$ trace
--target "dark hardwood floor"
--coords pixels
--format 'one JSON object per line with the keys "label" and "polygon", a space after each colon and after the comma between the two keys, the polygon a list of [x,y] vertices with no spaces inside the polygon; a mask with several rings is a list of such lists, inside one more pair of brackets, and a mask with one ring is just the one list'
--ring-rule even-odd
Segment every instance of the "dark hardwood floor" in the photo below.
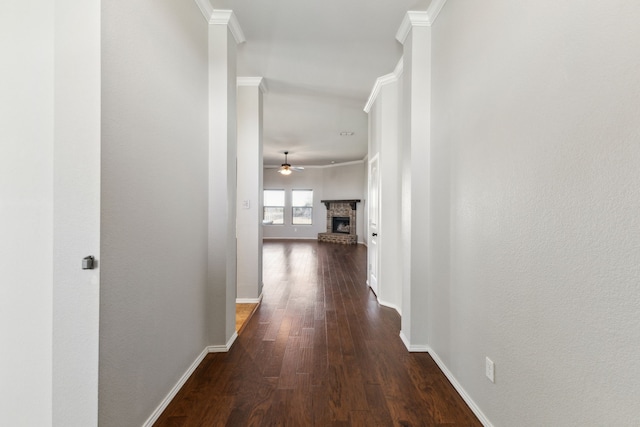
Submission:
{"label": "dark hardwood floor", "polygon": [[347,246],[311,241],[264,241],[264,299],[228,353],[209,354],[160,417],[155,426],[437,426],[445,425],[468,426],[481,425],[428,354],[407,352],[399,337],[400,318],[394,310],[379,306],[366,285],[366,248],[361,245]]}

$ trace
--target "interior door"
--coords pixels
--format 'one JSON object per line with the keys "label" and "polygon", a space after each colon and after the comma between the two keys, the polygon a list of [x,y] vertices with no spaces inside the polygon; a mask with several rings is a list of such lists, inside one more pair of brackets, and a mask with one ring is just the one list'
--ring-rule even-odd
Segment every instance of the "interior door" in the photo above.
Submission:
{"label": "interior door", "polygon": [[[101,176],[101,30],[101,0],[61,0],[55,2],[55,85],[54,122],[55,133],[53,169],[53,314],[53,345],[52,424],[56,426],[98,426],[100,296]],[[93,265],[86,257],[91,256],[98,260]]]}
{"label": "interior door", "polygon": [[369,162],[369,181],[368,185],[369,199],[369,206],[368,241],[368,282],[370,287],[377,296],[378,292],[379,261],[379,247],[378,243],[379,221],[379,164],[377,153]]}

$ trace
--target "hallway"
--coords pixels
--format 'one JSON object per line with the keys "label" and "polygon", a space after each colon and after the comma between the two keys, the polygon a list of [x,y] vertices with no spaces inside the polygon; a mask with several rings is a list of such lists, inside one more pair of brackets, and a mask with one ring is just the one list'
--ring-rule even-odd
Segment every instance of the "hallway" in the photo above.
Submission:
{"label": "hallway", "polygon": [[408,353],[399,338],[400,318],[394,310],[379,306],[366,285],[366,249],[363,245],[348,246],[318,243],[314,241],[270,241],[264,243],[264,299],[229,352],[209,354],[158,420],[156,426],[385,426],[481,425],[427,353]]}

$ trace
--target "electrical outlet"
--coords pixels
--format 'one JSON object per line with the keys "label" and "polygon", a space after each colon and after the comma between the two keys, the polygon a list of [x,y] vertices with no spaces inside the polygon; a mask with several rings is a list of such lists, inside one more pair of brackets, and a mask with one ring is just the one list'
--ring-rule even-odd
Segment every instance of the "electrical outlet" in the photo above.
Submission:
{"label": "electrical outlet", "polygon": [[485,372],[486,377],[493,383],[495,383],[495,368],[494,363],[490,358],[486,357]]}

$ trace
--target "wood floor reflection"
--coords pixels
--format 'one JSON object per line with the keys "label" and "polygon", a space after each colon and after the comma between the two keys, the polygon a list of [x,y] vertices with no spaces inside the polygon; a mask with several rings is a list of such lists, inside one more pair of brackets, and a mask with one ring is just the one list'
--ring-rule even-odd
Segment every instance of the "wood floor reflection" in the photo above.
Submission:
{"label": "wood floor reflection", "polygon": [[236,330],[239,334],[242,331],[257,308],[258,304],[256,303],[236,303]]}
{"label": "wood floor reflection", "polygon": [[167,408],[155,425],[160,426],[429,426],[443,425],[474,426],[481,425],[427,353],[407,353],[399,337],[400,319],[396,311],[378,305],[374,296],[366,286],[366,248],[361,245],[346,246],[312,241],[264,241],[264,293],[263,300],[228,353],[209,354]]}

